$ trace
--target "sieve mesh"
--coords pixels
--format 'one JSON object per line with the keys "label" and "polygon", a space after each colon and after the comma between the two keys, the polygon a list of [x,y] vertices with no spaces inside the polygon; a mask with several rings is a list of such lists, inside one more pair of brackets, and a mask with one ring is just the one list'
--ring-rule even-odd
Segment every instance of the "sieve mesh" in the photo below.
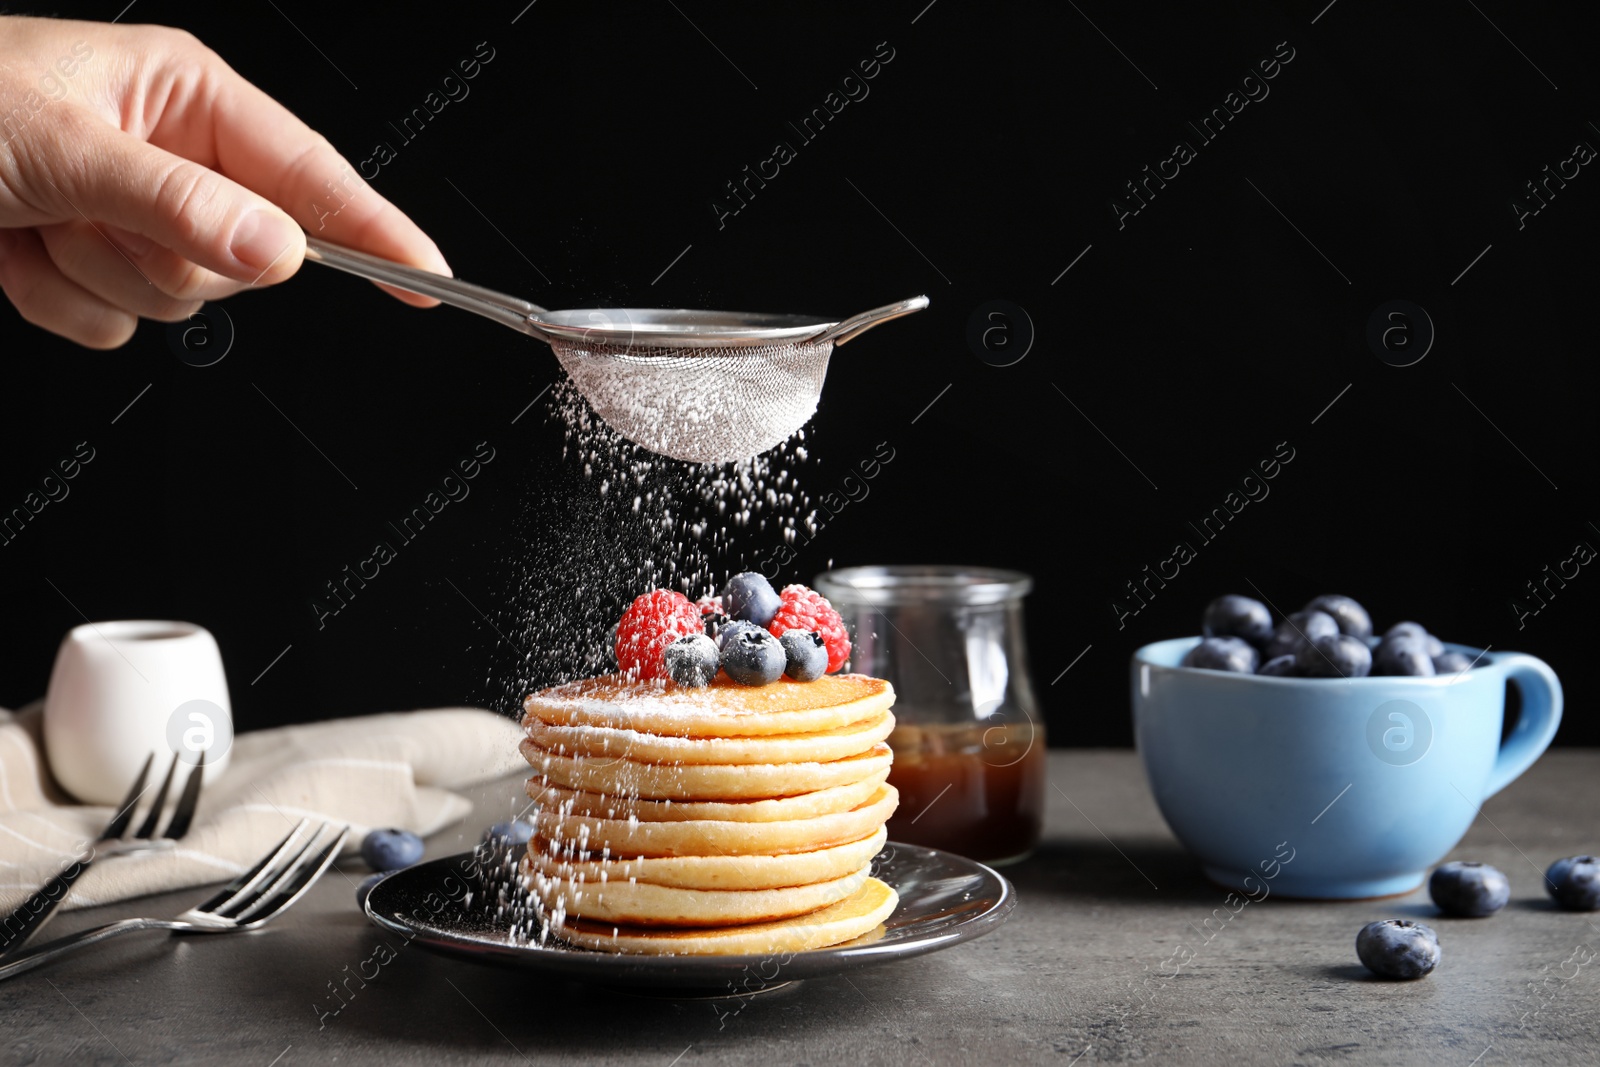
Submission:
{"label": "sieve mesh", "polygon": [[618,433],[651,451],[688,462],[719,463],[745,459],[775,447],[804,425],[816,409],[834,342],[830,340],[770,345],[734,345],[711,348],[653,347],[594,344],[556,339],[550,343],[564,370],[598,415]]}

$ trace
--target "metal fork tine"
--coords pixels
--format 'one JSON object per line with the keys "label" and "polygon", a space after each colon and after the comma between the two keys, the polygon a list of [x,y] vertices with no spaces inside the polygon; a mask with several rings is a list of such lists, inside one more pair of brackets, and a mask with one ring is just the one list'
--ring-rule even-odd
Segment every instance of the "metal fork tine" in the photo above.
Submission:
{"label": "metal fork tine", "polygon": [[309,818],[302,818],[284,839],[252,868],[236,878],[214,896],[191,910],[212,913],[241,893],[253,890],[259,882],[276,876],[279,859],[310,822]]}
{"label": "metal fork tine", "polygon": [[287,871],[277,872],[273,865],[308,821],[304,821],[265,859],[232,884],[241,887],[267,872],[272,885],[243,913],[235,917],[192,909],[171,920],[148,918],[125,919],[73,933],[0,965],[0,981],[28,971],[83,946],[95,944],[121,934],[147,930],[163,930],[178,934],[220,934],[254,929],[266,923],[297,901],[332,863],[347,839],[351,828],[347,824],[308,862],[302,861],[330,824],[323,822],[306,845],[298,850]]}
{"label": "metal fork tine", "polygon": [[145,819],[134,834],[136,838],[148,840],[154,837],[179,760],[175,754],[151,808]]}
{"label": "metal fork tine", "polygon": [[142,795],[154,758],[153,751],[147,759],[136,779],[112,820],[101,836],[102,841],[122,837],[131,821],[136,803]]}
{"label": "metal fork tine", "polygon": [[318,826],[313,835],[292,859],[284,863],[270,880],[251,895],[241,894],[236,900],[220,910],[219,914],[230,922],[244,923],[265,903],[275,898],[304,868],[308,857],[317,857],[316,846],[331,824],[325,822]]}
{"label": "metal fork tine", "polygon": [[245,924],[263,923],[291,905],[310,888],[339,854],[350,832],[350,827],[346,824],[333,839],[312,861],[301,866],[287,880],[275,885],[255,903],[235,916],[235,921]]}
{"label": "metal fork tine", "polygon": [[231,922],[238,921],[238,916],[258,902],[271,894],[297,870],[308,854],[312,853],[323,833],[330,826],[326,821],[317,825],[308,838],[297,846],[292,855],[285,855],[249,890],[242,891],[225,903],[209,910],[211,915]]}
{"label": "metal fork tine", "polygon": [[[71,888],[96,857],[97,849],[91,846],[86,855],[79,857],[70,865],[59,870],[38,890],[16,909],[3,917],[5,939],[0,944],[0,956],[14,955],[28,939],[50,919],[56,909],[66,898]],[[132,819],[137,804],[144,793],[155,754],[150,753],[124,800],[95,842],[104,843],[121,839]]]}
{"label": "metal fork tine", "polygon": [[196,764],[187,776],[184,788],[173,815],[162,836],[174,840],[179,839],[186,834],[197,808],[205,764],[205,753],[203,749]]}

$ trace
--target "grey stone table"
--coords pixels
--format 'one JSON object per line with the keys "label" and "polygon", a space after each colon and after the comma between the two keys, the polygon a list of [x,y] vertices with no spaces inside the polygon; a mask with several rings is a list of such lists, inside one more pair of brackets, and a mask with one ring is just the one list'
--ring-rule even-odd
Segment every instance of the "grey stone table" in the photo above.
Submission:
{"label": "grey stone table", "polygon": [[[364,922],[353,905],[360,863],[329,874],[294,910],[260,933],[186,941],[149,933],[0,985],[0,1063],[109,1064],[212,1062],[274,1067],[306,1064],[622,1063],[685,1067],[707,1064],[1020,1063],[1086,1065],[1107,1060],[1231,1064],[1596,1064],[1600,1057],[1600,916],[1556,912],[1541,893],[1541,871],[1556,857],[1600,846],[1600,752],[1554,752],[1488,805],[1455,855],[1490,861],[1511,876],[1513,902],[1492,920],[1433,920],[1445,949],[1442,967],[1425,981],[1400,984],[1369,980],[1354,960],[1353,935],[1369,919],[1433,916],[1424,894],[1380,902],[1328,904],[1267,899],[1247,906],[1213,934],[1225,892],[1207,882],[1164,828],[1132,752],[1053,752],[1046,839],[1034,859],[1009,870],[1021,902],[1004,928],[977,941],[924,957],[794,987],[730,1005],[630,997],[432,955],[405,945],[388,962],[333,1015],[330,989],[372,960],[384,935]],[[509,779],[481,787],[473,817],[428,842],[430,857],[468,849],[484,825],[509,813],[521,783]],[[57,917],[59,932],[130,915],[175,913],[204,894],[192,891]]]}

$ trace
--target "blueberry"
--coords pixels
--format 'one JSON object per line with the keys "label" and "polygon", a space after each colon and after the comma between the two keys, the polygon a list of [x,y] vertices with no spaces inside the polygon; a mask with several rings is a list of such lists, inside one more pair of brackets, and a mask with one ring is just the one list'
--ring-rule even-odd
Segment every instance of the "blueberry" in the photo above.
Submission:
{"label": "blueberry", "polygon": [[730,578],[722,595],[727,613],[734,619],[749,621],[764,627],[768,625],[781,606],[781,600],[766,577],[758,572],[743,572]]}
{"label": "blueberry", "polygon": [[1370,617],[1365,609],[1356,601],[1349,597],[1338,595],[1324,595],[1316,598],[1305,606],[1305,611],[1320,611],[1334,617],[1341,633],[1364,640],[1372,635],[1373,629]]}
{"label": "blueberry", "polygon": [[1373,656],[1372,674],[1386,676],[1434,676],[1436,670],[1422,639],[1406,634],[1384,637]]}
{"label": "blueberry", "polygon": [[716,637],[719,649],[725,649],[729,640],[741,632],[746,631],[765,631],[764,627],[745,620],[732,620],[721,626]]}
{"label": "blueberry", "polygon": [[1367,924],[1358,934],[1356,941],[1357,954],[1363,965],[1379,976],[1396,979],[1418,979],[1432,972],[1440,962],[1440,948],[1435,931],[1426,925],[1405,919],[1388,919]]}
{"label": "blueberry", "polygon": [[1185,655],[1181,662],[1181,666],[1244,673],[1254,673],[1259,658],[1255,648],[1239,637],[1206,637]]}
{"label": "blueberry", "polygon": [[1481,917],[1493,914],[1505,906],[1510,896],[1509,881],[1499,869],[1478,862],[1456,861],[1439,866],[1431,875],[1428,885],[1430,897],[1445,915],[1459,917]]}
{"label": "blueberry", "polygon": [[1263,656],[1270,660],[1286,654],[1296,654],[1302,645],[1319,637],[1335,635],[1340,632],[1337,621],[1329,614],[1319,611],[1302,611],[1290,615],[1278,623],[1272,637],[1263,651]]}
{"label": "blueberry", "polygon": [[1558,859],[1547,871],[1545,877],[1547,890],[1558,905],[1564,909],[1576,911],[1600,911],[1600,859],[1590,854]]}
{"label": "blueberry", "polygon": [[777,638],[761,628],[742,631],[729,639],[723,650],[722,667],[734,681],[749,686],[763,686],[776,681],[784,672],[786,665],[785,653]]}
{"label": "blueberry", "polygon": [[1434,674],[1452,674],[1467,670],[1478,664],[1489,662],[1484,658],[1475,658],[1459,652],[1449,651],[1433,657]]}
{"label": "blueberry", "polygon": [[364,910],[366,902],[373,888],[384,878],[385,874],[380,872],[369,875],[359,883],[356,893],[357,908]]}
{"label": "blueberry", "polygon": [[826,673],[828,661],[828,651],[820,633],[791,628],[778,640],[786,657],[785,674],[796,681],[807,682],[816,680]]}
{"label": "blueberry", "polygon": [[382,872],[392,871],[413,865],[422,858],[424,847],[422,838],[406,829],[373,829],[363,839],[360,850],[363,859],[372,870]]}
{"label": "blueberry", "polygon": [[684,686],[701,687],[708,685],[715,677],[720,665],[720,655],[716,642],[703,634],[691,634],[677,639],[665,649],[664,657],[667,673],[674,683]]}
{"label": "blueberry", "polygon": [[1297,674],[1295,656],[1291,654],[1279,656],[1264,662],[1258,669],[1256,673],[1260,675],[1288,677]]}
{"label": "blueberry", "polygon": [[497,822],[484,833],[484,841],[489,844],[517,846],[526,845],[533,835],[534,827],[530,822],[520,819]]}
{"label": "blueberry", "polygon": [[1296,654],[1296,666],[1299,673],[1309,677],[1339,677],[1352,678],[1365,677],[1372,671],[1372,652],[1363,640],[1344,634],[1334,634],[1320,637],[1302,646]]}
{"label": "blueberry", "polygon": [[1202,621],[1202,634],[1207,637],[1239,637],[1260,648],[1271,638],[1273,627],[1270,613],[1265,605],[1258,601],[1241,595],[1229,594],[1214,599],[1205,609]]}
{"label": "blueberry", "polygon": [[1428,657],[1435,658],[1444,654],[1444,648],[1440,640],[1418,623],[1406,621],[1395,624],[1384,635],[1385,640],[1403,636],[1413,637],[1423,641]]}

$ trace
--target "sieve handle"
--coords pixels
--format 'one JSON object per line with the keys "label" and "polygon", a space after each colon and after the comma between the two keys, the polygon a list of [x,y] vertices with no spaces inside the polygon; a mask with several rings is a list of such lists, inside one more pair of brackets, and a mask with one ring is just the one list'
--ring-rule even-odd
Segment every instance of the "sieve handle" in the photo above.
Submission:
{"label": "sieve handle", "polygon": [[841,345],[878,325],[923,309],[929,305],[929,298],[923,294],[909,299],[870,310],[851,317],[838,323],[811,340],[815,342],[832,340],[835,346]]}
{"label": "sieve handle", "polygon": [[474,313],[544,340],[546,335],[530,320],[531,316],[545,314],[545,309],[527,301],[451,277],[422,270],[307,236],[306,259],[377,282],[436,299],[446,304]]}

